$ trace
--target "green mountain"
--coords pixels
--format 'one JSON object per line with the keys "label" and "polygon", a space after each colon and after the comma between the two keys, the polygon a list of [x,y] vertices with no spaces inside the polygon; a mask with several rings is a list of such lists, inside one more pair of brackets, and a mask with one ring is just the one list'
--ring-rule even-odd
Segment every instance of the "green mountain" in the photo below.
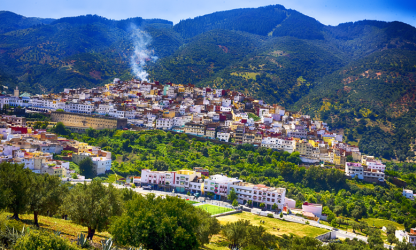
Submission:
{"label": "green mountain", "polygon": [[235,89],[273,103],[279,103],[290,109],[297,109],[328,122],[333,128],[344,130],[347,140],[360,144],[364,152],[388,158],[395,157],[402,159],[412,155],[408,151],[411,136],[415,137],[415,96],[414,75],[416,68],[416,28],[400,22],[364,21],[346,23],[335,26],[326,26],[312,18],[279,5],[250,9],[240,9],[218,12],[182,21],[175,25],[167,20],[134,18],[117,21],[93,15],[56,19],[26,18],[10,12],[0,12],[0,84],[14,88],[17,84],[20,89],[34,93],[61,91],[64,87],[95,86],[109,82],[114,77],[125,79],[132,77],[129,61],[134,51],[135,38],[131,32],[138,26],[152,37],[147,49],[159,59],[155,62],[149,62],[146,69],[151,79],[163,82],[188,83],[204,86]]}
{"label": "green mountain", "polygon": [[0,23],[14,22],[18,18],[22,19],[20,26],[13,26],[11,32],[4,27],[0,35],[0,77],[3,85],[13,88],[17,85],[24,91],[35,93],[45,93],[62,91],[64,87],[76,88],[81,86],[93,87],[109,81],[116,77],[131,78],[129,60],[134,48],[132,33],[133,25],[139,27],[150,34],[154,38],[150,46],[154,48],[154,53],[161,56],[168,56],[182,44],[182,38],[172,31],[172,22],[156,19],[147,20],[138,18],[116,21],[93,15],[66,18],[40,23],[41,19],[32,19],[26,20],[17,15],[3,12],[0,16]]}
{"label": "green mountain", "polygon": [[45,24],[49,24],[54,21],[54,19],[42,18],[30,17],[26,17],[7,11],[0,11],[0,33],[5,33],[11,31],[22,29],[24,29],[37,25]]}

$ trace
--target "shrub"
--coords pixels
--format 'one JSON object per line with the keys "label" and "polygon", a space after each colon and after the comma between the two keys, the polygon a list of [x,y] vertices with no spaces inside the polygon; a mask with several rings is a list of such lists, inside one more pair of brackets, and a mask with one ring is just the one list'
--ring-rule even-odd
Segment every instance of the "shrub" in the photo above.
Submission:
{"label": "shrub", "polygon": [[13,249],[18,250],[30,250],[43,249],[66,250],[73,250],[80,249],[73,245],[69,241],[54,234],[51,234],[34,230],[17,241]]}
{"label": "shrub", "polygon": [[24,224],[20,221],[5,218],[7,217],[4,214],[0,216],[0,246],[6,246],[4,247],[12,246],[18,239],[22,234],[24,228]]}
{"label": "shrub", "polygon": [[275,218],[273,216],[273,214],[269,214],[271,213],[267,214],[267,217],[271,218]]}

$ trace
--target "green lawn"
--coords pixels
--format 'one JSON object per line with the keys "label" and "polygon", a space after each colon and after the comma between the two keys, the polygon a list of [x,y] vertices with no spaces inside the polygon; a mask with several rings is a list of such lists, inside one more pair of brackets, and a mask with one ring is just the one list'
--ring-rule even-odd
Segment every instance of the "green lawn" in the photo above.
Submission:
{"label": "green lawn", "polygon": [[70,166],[69,167],[71,170],[75,170],[76,173],[80,173],[79,166],[73,162],[70,162]]}
{"label": "green lawn", "polygon": [[204,205],[198,206],[197,207],[204,210],[209,212],[209,213],[213,215],[222,213],[230,211],[233,211],[233,209],[221,207],[213,205],[205,204]]}
{"label": "green lawn", "polygon": [[386,226],[389,224],[391,224],[395,226],[398,230],[404,230],[404,225],[396,222],[384,219],[372,218],[363,218],[362,220],[366,221],[367,222],[369,226],[373,226],[381,228],[381,227]]}
{"label": "green lawn", "polygon": [[[293,234],[302,237],[307,236],[311,237],[315,237],[324,233],[328,232],[328,230],[307,225],[290,222],[268,217],[260,216],[247,212],[243,212],[241,213],[234,214],[221,217],[218,217],[219,222],[224,225],[229,222],[235,222],[241,219],[249,220],[252,225],[261,226],[265,228],[268,232],[277,236],[280,236],[284,234],[288,235]],[[265,223],[260,223],[260,221],[265,221]]]}
{"label": "green lawn", "polygon": [[200,202],[190,200],[186,200],[186,203],[191,204],[196,204]]}

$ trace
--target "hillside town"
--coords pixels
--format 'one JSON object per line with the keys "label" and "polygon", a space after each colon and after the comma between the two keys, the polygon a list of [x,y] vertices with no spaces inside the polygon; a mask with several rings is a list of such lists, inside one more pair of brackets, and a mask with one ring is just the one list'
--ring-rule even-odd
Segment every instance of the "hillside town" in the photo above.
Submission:
{"label": "hillside town", "polygon": [[[66,89],[61,93],[30,96],[26,93],[20,94],[16,87],[13,95],[6,95],[0,96],[0,107],[19,107],[31,110],[50,113],[53,125],[61,121],[66,127],[75,132],[82,132],[89,128],[98,129],[131,129],[135,130],[150,129],[158,129],[183,133],[208,139],[237,144],[251,144],[257,147],[263,147],[289,152],[299,152],[300,158],[304,164],[330,164],[344,170],[347,176],[373,182],[383,182],[385,166],[378,160],[371,156],[362,155],[358,147],[343,142],[343,135],[331,131],[327,124],[321,121],[313,120],[310,116],[286,110],[281,106],[276,104],[270,105],[239,92],[224,89],[204,88],[198,88],[191,84],[186,85],[169,83],[163,84],[156,82],[151,83],[137,80],[125,81],[116,78],[113,82],[104,86],[90,89]],[[359,162],[363,164],[346,162]]]}
{"label": "hillside town", "polygon": [[[338,165],[345,165],[346,157],[350,155],[355,160],[361,160],[361,154],[358,147],[342,143],[343,135],[329,132],[329,127],[324,122],[312,120],[309,116],[285,110],[281,105],[270,105],[235,91],[207,88],[198,88],[190,84],[186,85],[168,83],[164,84],[143,82],[136,80],[124,82],[114,78],[114,82],[101,87],[90,89],[65,89],[63,93],[31,96],[26,93],[19,95],[18,89],[14,90],[14,96],[0,96],[0,106],[24,107],[52,113],[52,122],[62,121],[69,128],[77,131],[91,127],[95,129],[110,128],[126,128],[124,127],[170,130],[189,134],[238,144],[245,143],[289,152],[298,151],[303,162],[310,163],[326,162]],[[77,122],[76,116],[71,116],[55,113],[60,110],[69,113],[102,119],[99,121],[87,121]],[[115,120],[118,122],[110,124],[109,120]],[[104,118],[112,118],[105,122]]]}
{"label": "hillside town", "polygon": [[[49,128],[60,122],[73,132],[83,132],[90,128],[99,129],[146,130],[157,129],[187,134],[217,143],[240,144],[251,144],[257,147],[263,147],[290,153],[298,152],[303,165],[328,165],[344,171],[347,178],[354,178],[375,183],[384,183],[386,166],[379,160],[372,156],[362,155],[357,147],[342,142],[343,136],[330,131],[328,126],[324,122],[312,120],[309,116],[289,111],[278,105],[269,105],[237,92],[222,89],[200,88],[190,85],[183,85],[150,83],[133,80],[126,82],[115,79],[113,83],[95,89],[67,89],[63,93],[31,96],[26,93],[20,95],[17,88],[12,95],[0,96],[1,109],[22,109],[30,113],[40,113],[50,116]],[[0,119],[1,148],[0,161],[23,164],[35,173],[59,176],[65,182],[91,182],[75,170],[71,165],[77,165],[88,158],[93,162],[93,176],[103,176],[111,171],[113,157],[111,153],[86,143],[61,137],[44,129],[34,129],[35,121],[13,115],[2,115]],[[140,187],[144,190],[152,190],[203,197],[209,197],[213,200],[227,201],[231,191],[235,192],[238,204],[251,207],[253,213],[263,214],[258,208],[288,214],[297,214],[311,221],[326,220],[327,215],[322,212],[322,205],[304,201],[300,209],[296,207],[296,200],[286,197],[286,188],[270,187],[263,184],[252,184],[239,179],[221,174],[210,175],[208,169],[199,167],[192,170],[158,171],[142,168],[140,176],[128,176],[118,183],[131,187]],[[409,234],[404,231],[396,231],[396,238],[410,240]],[[413,190],[403,189],[403,196],[414,201]]]}
{"label": "hillside town", "polygon": [[[97,147],[90,146],[86,143],[83,143],[76,140],[69,140],[46,131],[46,129],[34,129],[26,126],[25,118],[18,118],[15,116],[1,115],[0,130],[1,142],[0,146],[1,150],[0,157],[0,162],[9,162],[23,164],[29,169],[36,173],[54,175],[61,177],[70,177],[77,181],[83,181],[86,177],[75,174],[75,171],[70,169],[70,162],[78,164],[86,158],[91,158],[93,165],[93,171],[95,175],[100,175],[111,169],[111,152],[104,151]],[[53,154],[59,155],[64,152],[67,152],[63,159],[54,159]]]}

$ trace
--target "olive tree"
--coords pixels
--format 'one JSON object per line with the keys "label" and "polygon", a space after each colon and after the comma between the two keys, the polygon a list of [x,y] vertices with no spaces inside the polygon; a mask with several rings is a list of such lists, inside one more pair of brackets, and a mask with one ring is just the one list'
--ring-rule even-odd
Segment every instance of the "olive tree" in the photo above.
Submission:
{"label": "olive tree", "polygon": [[15,164],[4,162],[0,164],[0,189],[2,192],[0,195],[4,196],[3,205],[13,212],[13,219],[19,219],[19,214],[20,214],[26,211],[29,201],[30,196],[29,196],[31,181],[30,182],[31,176],[35,174],[29,169],[24,168],[24,164]]}
{"label": "olive tree", "polygon": [[126,203],[126,212],[112,222],[109,231],[112,235],[115,242],[126,246],[143,247],[146,249],[161,250],[170,249],[199,249],[200,246],[209,242],[211,236],[220,231],[220,226],[216,218],[211,217],[210,214],[187,203],[184,200],[169,196],[163,197],[157,197],[153,194],[148,194],[146,197],[138,196]]}
{"label": "olive tree", "polygon": [[87,237],[91,241],[96,231],[100,232],[108,228],[110,221],[110,217],[121,215],[122,211],[122,202],[120,198],[121,195],[118,190],[111,185],[107,187],[102,184],[100,180],[93,180],[91,184],[78,184],[73,188],[69,192],[65,198],[61,207],[62,213],[69,216],[74,223],[84,226],[88,228],[88,233]]}

